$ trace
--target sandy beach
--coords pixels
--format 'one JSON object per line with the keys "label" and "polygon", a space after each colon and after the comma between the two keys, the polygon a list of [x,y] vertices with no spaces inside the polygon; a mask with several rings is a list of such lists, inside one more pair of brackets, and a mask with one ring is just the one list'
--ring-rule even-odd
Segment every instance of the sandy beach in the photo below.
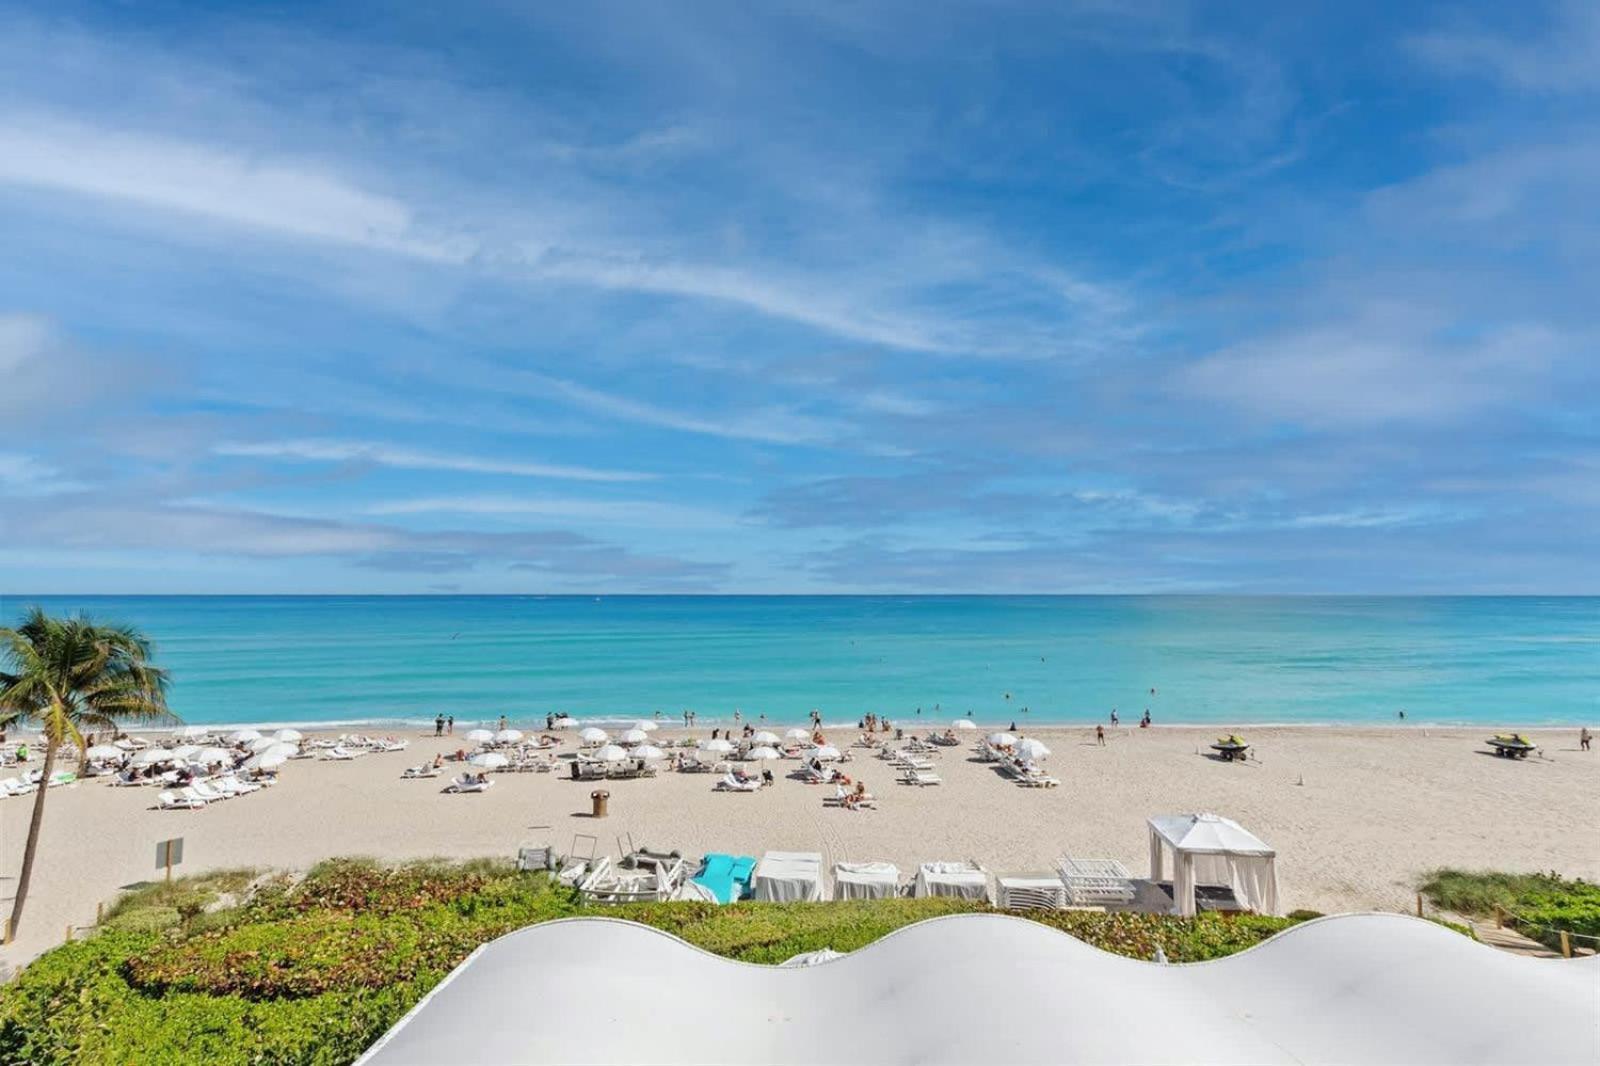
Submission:
{"label": "sandy beach", "polygon": [[[712,775],[663,772],[658,778],[593,784],[552,774],[498,774],[496,785],[483,795],[440,794],[448,779],[400,780],[401,769],[467,745],[464,739],[415,736],[408,751],[366,756],[351,762],[292,760],[275,787],[191,812],[153,811],[157,789],[109,787],[95,779],[53,791],[23,929],[0,961],[15,968],[63,939],[68,926],[92,926],[97,907],[126,887],[156,878],[155,844],[168,836],[186,839],[183,874],[225,867],[302,868],[331,856],[364,855],[385,858],[512,856],[520,842],[551,842],[564,852],[580,832],[598,836],[600,853],[617,853],[617,837],[695,855],[712,850],[756,854],[768,849],[821,851],[827,860],[889,860],[906,872],[925,859],[975,859],[995,873],[1043,871],[1060,855],[1119,858],[1136,877],[1148,871],[1146,816],[1207,809],[1233,817],[1277,848],[1284,907],[1336,911],[1410,908],[1417,875],[1438,865],[1557,872],[1600,879],[1600,753],[1579,752],[1576,729],[1536,731],[1543,756],[1515,761],[1490,757],[1482,743],[1490,729],[1282,727],[1250,730],[1256,760],[1226,765],[1204,754],[1215,728],[1112,729],[1101,748],[1089,727],[1033,730],[1054,750],[1047,768],[1063,782],[1057,789],[1020,789],[961,746],[937,756],[943,785],[919,788],[898,784],[889,766],[858,747],[846,771],[866,781],[880,802],[877,811],[848,811],[822,805],[830,790],[783,777],[798,763],[776,762],[777,785],[750,795],[712,792]],[[26,797],[0,802],[0,893],[8,909],[32,803]],[[610,818],[590,818],[590,790],[610,790]],[[857,733],[834,730],[830,740],[847,744]],[[664,728],[659,739],[685,734]]]}

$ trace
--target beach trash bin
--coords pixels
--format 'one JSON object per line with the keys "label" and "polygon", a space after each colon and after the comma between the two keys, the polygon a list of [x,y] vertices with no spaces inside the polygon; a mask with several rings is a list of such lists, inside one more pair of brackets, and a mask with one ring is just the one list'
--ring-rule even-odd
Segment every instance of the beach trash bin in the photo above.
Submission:
{"label": "beach trash bin", "polygon": [[593,817],[600,818],[607,816],[609,792],[605,790],[596,790],[591,792]]}

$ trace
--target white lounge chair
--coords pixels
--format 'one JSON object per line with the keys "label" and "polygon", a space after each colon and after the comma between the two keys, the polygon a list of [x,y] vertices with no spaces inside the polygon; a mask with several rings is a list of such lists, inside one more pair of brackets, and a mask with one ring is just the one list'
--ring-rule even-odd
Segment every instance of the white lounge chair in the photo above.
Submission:
{"label": "white lounge chair", "polygon": [[38,787],[34,784],[15,777],[0,781],[0,790],[4,791],[6,795],[19,796],[35,792]]}
{"label": "white lounge chair", "polygon": [[402,779],[422,779],[438,777],[441,773],[441,769],[429,763],[405,769],[402,774]]}
{"label": "white lounge chair", "polygon": [[205,801],[197,798],[188,797],[169,791],[162,791],[158,796],[158,809],[165,810],[188,810],[201,809],[206,806]]}
{"label": "white lounge chair", "polygon": [[249,794],[260,790],[261,786],[251,782],[244,781],[231,775],[224,775],[215,779],[215,786],[225,795],[232,796]]}
{"label": "white lounge chair", "polygon": [[925,786],[942,784],[942,778],[938,774],[931,771],[908,767],[902,776],[901,781],[906,784],[915,785],[920,787]]}
{"label": "white lounge chair", "polygon": [[340,745],[326,750],[322,755],[324,760],[345,761],[356,759],[360,753]]}
{"label": "white lounge chair", "polygon": [[196,780],[190,787],[195,795],[208,803],[219,801],[229,798],[229,794],[221,790],[211,783],[203,780]]}
{"label": "white lounge chair", "polygon": [[465,776],[455,778],[444,790],[445,792],[458,793],[474,793],[487,791],[494,783],[493,779],[485,778],[480,780],[476,779],[469,779]]}
{"label": "white lounge chair", "polygon": [[722,777],[713,787],[715,791],[750,792],[758,792],[762,786],[760,779],[753,779],[741,781],[730,772]]}

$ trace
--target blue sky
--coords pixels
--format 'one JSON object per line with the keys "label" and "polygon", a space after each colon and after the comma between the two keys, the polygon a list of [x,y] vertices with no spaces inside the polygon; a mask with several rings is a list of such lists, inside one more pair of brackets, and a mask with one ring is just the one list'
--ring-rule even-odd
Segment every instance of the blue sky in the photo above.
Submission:
{"label": "blue sky", "polygon": [[0,592],[920,592],[1600,592],[1600,313],[1600,4],[1193,4],[1089,1],[1045,4],[8,4],[0,22]]}

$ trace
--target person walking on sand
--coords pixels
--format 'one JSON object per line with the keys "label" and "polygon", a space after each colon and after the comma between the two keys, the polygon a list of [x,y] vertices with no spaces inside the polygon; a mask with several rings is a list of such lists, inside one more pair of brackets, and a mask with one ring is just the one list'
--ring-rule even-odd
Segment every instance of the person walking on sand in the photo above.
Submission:
{"label": "person walking on sand", "polygon": [[1109,718],[1111,726],[1116,727],[1119,723],[1119,716],[1116,708],[1112,708]]}
{"label": "person walking on sand", "polygon": [[453,715],[449,715],[446,720],[447,734],[449,735],[453,735],[454,721]]}
{"label": "person walking on sand", "polygon": [[507,727],[507,717],[503,713],[498,720],[498,731],[505,731]]}
{"label": "person walking on sand", "polygon": [[443,735],[445,720],[443,714],[438,714],[435,720],[435,736],[439,737]]}
{"label": "person walking on sand", "polygon": [[1579,739],[1580,745],[1580,749],[1584,751],[1591,751],[1592,736],[1590,731],[1586,726],[1580,728],[1580,734]]}
{"label": "person walking on sand", "polygon": [[1096,733],[1097,743],[1101,746],[1105,746],[1105,737],[1104,726],[1097,724],[1096,727]]}

